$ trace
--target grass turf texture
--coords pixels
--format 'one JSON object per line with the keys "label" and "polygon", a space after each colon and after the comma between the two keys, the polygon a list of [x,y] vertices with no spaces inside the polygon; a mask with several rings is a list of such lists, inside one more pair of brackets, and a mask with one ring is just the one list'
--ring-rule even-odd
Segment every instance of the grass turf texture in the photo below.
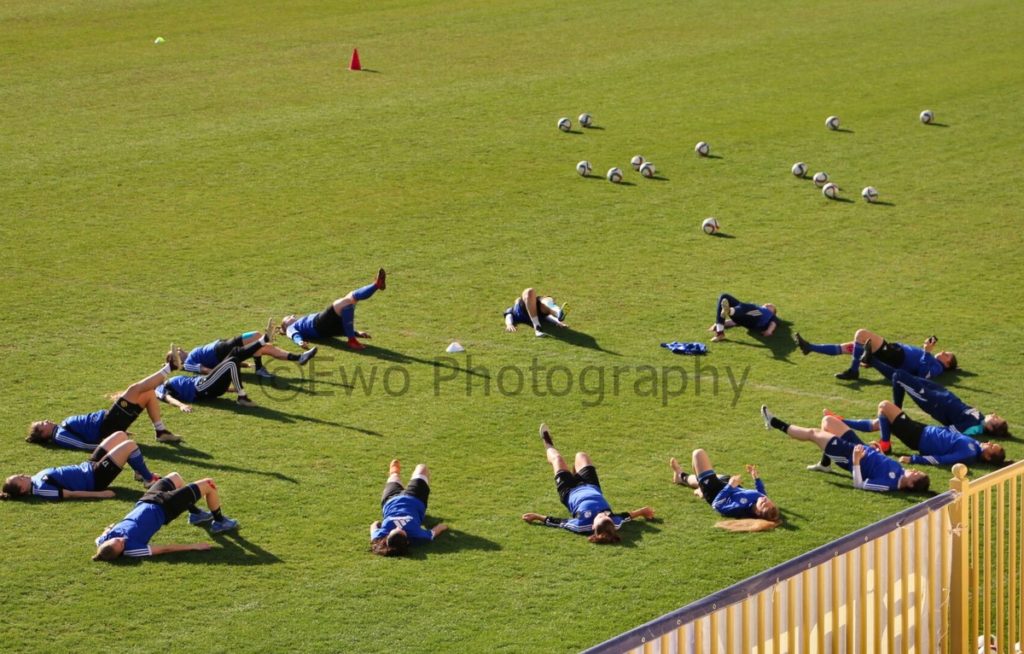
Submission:
{"label": "grass turf texture", "polygon": [[[852,416],[868,415],[889,392],[873,373],[854,386],[831,379],[846,360],[801,356],[783,339],[763,342],[735,331],[702,362],[722,373],[720,393],[693,392],[693,360],[669,355],[659,341],[704,339],[718,291],[777,304],[796,330],[819,342],[846,340],[859,325],[914,343],[935,332],[968,371],[954,380],[965,398],[1020,425],[1021,253],[1020,115],[1024,74],[1018,65],[1024,10],[1017,2],[776,3],[763,7],[708,2],[628,7],[600,1],[578,11],[541,3],[358,3],[15,2],[0,7],[3,236],[1,463],[5,474],[82,461],[85,455],[30,446],[20,441],[28,420],[96,410],[112,392],[155,369],[169,341],[193,345],[259,327],[268,315],[317,310],[387,266],[390,288],[359,308],[356,323],[376,336],[366,354],[322,347],[315,385],[282,368],[292,392],[252,387],[259,409],[238,410],[226,400],[187,415],[165,411],[166,424],[188,440],[183,448],[155,444],[144,418],[134,429],[152,469],[218,479],[226,512],[243,523],[237,536],[216,537],[214,551],[115,565],[89,563],[94,536],[127,511],[140,489],[125,473],[114,501],[3,504],[5,616],[0,631],[6,649],[92,650],[119,634],[118,650],[571,651],[585,647],[910,505],[917,499],[853,491],[848,478],[804,472],[816,451],[761,428],[756,411],[762,401],[796,424],[816,424],[823,405]],[[567,365],[577,376],[588,366],[623,367],[682,365],[691,377],[686,394],[667,403],[633,392],[634,374],[600,404],[577,389],[562,397],[483,395],[480,376],[467,397],[464,373],[434,392],[435,358],[454,337],[494,376],[502,366]],[[523,524],[522,512],[561,513],[535,429],[543,418],[563,451],[589,450],[616,511],[652,504],[660,519],[627,525],[621,547],[596,547],[568,533]],[[732,535],[715,530],[709,508],[669,481],[668,456],[686,459],[695,446],[707,447],[723,472],[756,461],[788,524],[772,534]],[[392,456],[433,466],[432,522],[444,518],[453,531],[405,561],[371,557],[366,534]],[[593,338],[571,341],[502,334],[500,311],[528,284],[570,301],[569,322]],[[341,386],[353,367],[406,370],[409,391],[397,396]],[[797,159],[830,174],[854,203],[826,201],[812,183],[787,173]],[[598,175],[617,164],[632,186],[579,179],[572,166],[585,157]],[[554,121],[590,111],[600,129],[562,135]],[[154,542],[192,542],[206,537],[179,519]],[[627,163],[640,151],[667,181],[644,181]],[[735,406],[724,368],[750,375]],[[698,227],[711,214],[732,238],[708,238]],[[869,206],[856,196],[870,183],[888,204]],[[373,73],[344,71],[353,46]],[[697,159],[691,148],[706,139],[719,159]],[[922,127],[916,115],[927,107],[944,126]],[[823,128],[829,114],[840,114],[845,133]],[[944,489],[947,472],[934,470],[935,488]],[[406,379],[392,371],[392,391]]]}

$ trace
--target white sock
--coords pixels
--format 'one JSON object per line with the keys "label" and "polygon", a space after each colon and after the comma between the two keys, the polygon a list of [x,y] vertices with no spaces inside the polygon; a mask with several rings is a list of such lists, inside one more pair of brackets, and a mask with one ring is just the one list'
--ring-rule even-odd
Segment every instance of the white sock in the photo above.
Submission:
{"label": "white sock", "polygon": [[153,425],[156,431],[166,431],[166,428],[162,420],[160,420],[155,422],[154,421]]}
{"label": "white sock", "polygon": [[170,363],[166,364],[161,368],[159,372],[165,377],[169,377],[172,371],[171,368]]}
{"label": "white sock", "polygon": [[531,318],[532,323],[534,327],[536,330],[540,330],[541,324],[540,326],[540,322],[538,318]]}

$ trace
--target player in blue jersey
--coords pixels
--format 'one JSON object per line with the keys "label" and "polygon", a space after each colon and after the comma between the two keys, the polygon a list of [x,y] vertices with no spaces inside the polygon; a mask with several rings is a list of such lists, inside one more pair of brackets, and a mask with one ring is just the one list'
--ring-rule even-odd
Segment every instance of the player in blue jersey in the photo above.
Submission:
{"label": "player in blue jersey", "polygon": [[[191,513],[189,523],[195,525],[208,524],[211,533],[216,534],[236,529],[239,522],[223,515],[217,489],[213,479],[207,478],[185,485],[179,473],[171,473],[151,487],[120,522],[109,525],[95,541],[97,550],[92,559],[96,561],[113,561],[121,556],[134,557],[152,556],[176,552],[209,550],[211,545],[205,542],[182,545],[149,545],[150,541],[158,530],[186,511]],[[204,499],[211,512],[199,511],[195,505],[200,499]]]}
{"label": "player in blue jersey", "polygon": [[865,350],[862,360],[873,367],[892,383],[893,393],[893,402],[897,407],[902,407],[905,396],[909,395],[924,412],[944,426],[949,426],[966,435],[976,437],[985,434],[1000,438],[1009,437],[1009,430],[1007,421],[995,413],[985,415],[978,409],[968,405],[950,390],[932,381],[911,375],[905,371],[897,370],[878,360],[870,348]]}
{"label": "player in blue jersey", "polygon": [[936,377],[948,370],[955,370],[958,365],[955,355],[947,350],[933,354],[937,340],[935,336],[929,337],[920,348],[897,342],[888,342],[881,336],[866,329],[859,329],[855,332],[854,341],[840,344],[813,344],[806,341],[799,333],[795,334],[796,343],[803,354],[816,353],[837,356],[847,354],[851,356],[850,368],[835,375],[839,379],[850,380],[859,378],[859,369],[862,365],[862,355],[867,347],[874,353],[875,359],[893,368],[903,370],[918,377],[929,378]]}
{"label": "player in blue jersey", "polygon": [[542,330],[541,320],[563,328],[568,326],[564,321],[565,307],[561,306],[550,296],[538,295],[534,288],[526,288],[512,306],[506,309],[503,314],[506,332],[517,332],[517,324],[533,325],[536,337],[542,337],[547,336]]}
{"label": "player in blue jersey", "polygon": [[134,469],[138,480],[142,481],[147,488],[161,478],[148,470],[137,443],[128,438],[126,432],[116,432],[105,439],[95,450],[89,460],[77,465],[47,468],[34,475],[12,475],[6,479],[0,491],[0,499],[16,498],[30,495],[52,500],[77,499],[102,499],[114,497],[114,492],[106,489],[121,472],[126,463]]}
{"label": "player in blue jersey", "polygon": [[766,337],[772,336],[778,325],[778,317],[776,305],[769,303],[762,305],[743,302],[728,293],[722,293],[716,302],[715,321],[709,329],[714,335],[711,340],[717,342],[725,339],[725,329],[738,325],[757,332]]}
{"label": "player in blue jersey", "polygon": [[781,515],[777,505],[767,497],[765,487],[756,466],[747,464],[746,469],[754,481],[755,489],[746,489],[741,486],[741,477],[737,475],[730,477],[716,473],[705,450],[697,449],[692,452],[692,475],[685,472],[674,457],[669,460],[673,473],[673,482],[694,489],[694,494],[702,498],[716,511],[723,516],[738,519],[734,521],[719,523],[721,527],[736,531],[761,531],[772,529],[781,524]]}
{"label": "player in blue jersey", "polygon": [[370,339],[370,333],[356,330],[354,326],[354,316],[356,304],[372,297],[378,290],[382,291],[386,289],[386,273],[382,267],[378,272],[374,282],[351,292],[342,298],[336,300],[322,311],[299,317],[294,314],[283,317],[278,330],[304,349],[311,349],[309,341],[342,336],[347,339],[346,343],[349,348],[355,350],[365,349],[365,345],[359,342],[358,338]]}
{"label": "player in blue jersey", "polygon": [[401,465],[397,458],[389,463],[389,474],[381,497],[382,519],[370,524],[371,552],[383,556],[399,556],[407,554],[410,544],[429,542],[448,529],[447,525],[441,523],[428,530],[423,527],[430,492],[429,481],[429,468],[424,464],[417,464],[406,488],[401,481]]}
{"label": "player in blue jersey", "polygon": [[613,513],[610,505],[604,497],[595,467],[586,452],[578,452],[575,457],[574,468],[570,469],[554,445],[547,424],[540,424],[540,435],[545,447],[546,457],[554,470],[556,490],[562,503],[569,511],[572,517],[567,519],[548,516],[536,513],[526,513],[521,517],[525,521],[560,528],[579,534],[587,534],[591,543],[618,543],[621,539],[617,532],[621,525],[630,520],[640,517],[650,519],[654,517],[653,509],[648,506],[631,512]]}
{"label": "player in blue jersey", "polygon": [[253,353],[269,345],[271,335],[265,334],[260,338],[241,348],[232,350],[225,360],[215,366],[208,374],[198,377],[183,375],[170,378],[156,388],[155,393],[158,399],[179,407],[183,410],[191,411],[191,404],[197,401],[204,401],[218,398],[233,389],[237,396],[236,402],[239,406],[248,407],[257,406],[248,396],[242,384],[239,369],[241,362],[251,357]]}
{"label": "player in blue jersey", "polygon": [[852,473],[854,488],[880,492],[900,490],[911,492],[927,492],[930,482],[928,475],[921,471],[904,469],[900,463],[887,457],[879,451],[867,446],[840,420],[834,416],[824,416],[820,429],[806,428],[788,424],[772,414],[763,404],[760,411],[766,429],[775,428],[796,440],[811,442],[821,449],[839,467]]}
{"label": "player in blue jersey", "polygon": [[[248,346],[262,338],[264,334],[258,331],[252,331],[230,338],[220,339],[195,348],[190,351],[178,349],[185,371],[207,376],[219,364],[232,355],[238,355]],[[263,378],[272,378],[273,376],[263,365],[262,356],[268,356],[280,360],[293,361],[303,366],[317,353],[315,347],[301,354],[290,353],[269,343],[252,352],[256,375]],[[266,334],[272,334],[275,328],[272,319],[268,324]]]}
{"label": "player in blue jersey", "polygon": [[168,430],[162,420],[159,403],[156,398],[155,390],[173,371],[182,368],[177,346],[172,345],[166,357],[166,365],[157,372],[133,384],[117,396],[109,409],[96,411],[92,413],[68,417],[59,424],[49,420],[31,422],[26,442],[42,444],[51,443],[67,448],[92,451],[106,437],[118,431],[126,431],[145,408],[154,427],[157,441],[168,443],[180,442],[181,438]]}

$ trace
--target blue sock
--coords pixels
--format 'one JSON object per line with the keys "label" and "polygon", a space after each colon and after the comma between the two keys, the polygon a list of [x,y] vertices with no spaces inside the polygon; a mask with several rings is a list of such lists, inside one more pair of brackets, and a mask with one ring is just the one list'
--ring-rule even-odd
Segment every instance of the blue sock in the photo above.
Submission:
{"label": "blue sock", "polygon": [[809,350],[812,352],[832,356],[837,356],[842,354],[842,346],[837,344],[809,344]]}
{"label": "blue sock", "polygon": [[354,327],[354,305],[348,305],[342,309],[340,316],[342,324],[344,336],[348,338],[354,338],[356,335]]}
{"label": "blue sock", "polygon": [[844,419],[843,421],[847,426],[856,431],[863,432],[869,432],[873,431],[872,419]]}
{"label": "blue sock", "polygon": [[891,423],[885,416],[880,414],[878,417],[880,430],[880,440],[884,442],[889,442],[891,438]]}
{"label": "blue sock", "polygon": [[242,339],[247,339],[255,335],[258,332],[252,331],[248,332],[246,332],[242,334]]}
{"label": "blue sock", "polygon": [[860,360],[863,353],[863,345],[859,343],[855,343],[853,348],[852,355],[850,370],[854,372],[859,372]]}
{"label": "blue sock", "polygon": [[148,469],[140,449],[136,449],[128,458],[127,462],[131,468],[143,478],[143,480],[148,481],[152,478],[153,473]]}
{"label": "blue sock", "polygon": [[368,299],[373,296],[378,289],[375,283],[372,283],[368,285],[353,291],[352,294],[357,301],[362,301]]}

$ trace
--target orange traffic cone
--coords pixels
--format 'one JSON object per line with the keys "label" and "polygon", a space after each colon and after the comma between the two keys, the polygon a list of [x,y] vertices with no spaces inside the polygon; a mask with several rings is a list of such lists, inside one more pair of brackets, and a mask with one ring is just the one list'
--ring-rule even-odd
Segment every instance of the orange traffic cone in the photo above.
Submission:
{"label": "orange traffic cone", "polygon": [[356,71],[362,70],[359,56],[358,49],[354,49],[349,66],[349,70]]}

